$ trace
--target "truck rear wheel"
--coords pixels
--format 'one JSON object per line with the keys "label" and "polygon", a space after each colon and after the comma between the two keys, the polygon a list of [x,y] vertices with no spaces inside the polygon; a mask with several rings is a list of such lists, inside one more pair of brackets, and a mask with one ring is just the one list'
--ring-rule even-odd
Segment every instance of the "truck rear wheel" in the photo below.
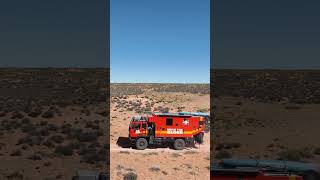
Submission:
{"label": "truck rear wheel", "polygon": [[140,150],[143,150],[147,148],[148,144],[147,140],[144,138],[139,138],[138,140],[137,138],[136,144],[136,148]]}
{"label": "truck rear wheel", "polygon": [[174,149],[179,150],[180,150],[184,149],[185,145],[185,141],[182,139],[176,139],[174,142],[173,147],[174,145]]}

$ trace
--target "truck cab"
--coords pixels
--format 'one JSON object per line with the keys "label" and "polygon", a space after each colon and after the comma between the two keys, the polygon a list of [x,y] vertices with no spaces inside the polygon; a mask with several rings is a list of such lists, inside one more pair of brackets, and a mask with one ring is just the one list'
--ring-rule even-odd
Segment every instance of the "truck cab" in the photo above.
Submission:
{"label": "truck cab", "polygon": [[129,130],[129,137],[132,138],[142,137],[146,137],[148,133],[148,125],[147,121],[145,121],[141,120],[141,117],[138,117],[136,116],[132,118],[130,123]]}

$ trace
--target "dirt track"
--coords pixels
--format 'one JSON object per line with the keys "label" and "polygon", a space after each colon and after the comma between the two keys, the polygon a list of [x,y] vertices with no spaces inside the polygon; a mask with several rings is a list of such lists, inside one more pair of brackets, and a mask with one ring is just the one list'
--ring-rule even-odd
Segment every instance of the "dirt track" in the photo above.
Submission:
{"label": "dirt track", "polygon": [[[144,154],[152,152],[159,152],[180,153],[184,153],[189,151],[200,152],[210,152],[210,144],[208,143],[204,144],[197,144],[196,147],[188,147],[183,150],[178,151],[173,149],[167,148],[158,148],[152,149],[138,150],[131,148],[124,148],[117,146],[113,145],[110,147],[110,151],[114,152],[127,151],[135,153],[140,153]],[[207,133],[206,136],[210,137],[210,133]]]}

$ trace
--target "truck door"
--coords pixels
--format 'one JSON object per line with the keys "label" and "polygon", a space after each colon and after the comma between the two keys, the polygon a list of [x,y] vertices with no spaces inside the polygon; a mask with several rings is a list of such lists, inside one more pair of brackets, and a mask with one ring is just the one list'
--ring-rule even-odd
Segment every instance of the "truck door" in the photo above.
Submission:
{"label": "truck door", "polygon": [[130,135],[131,137],[135,137],[139,136],[141,132],[140,127],[141,129],[141,123],[139,122],[132,122],[130,125]]}
{"label": "truck door", "polygon": [[132,137],[147,136],[147,123],[145,122],[132,122],[130,130],[130,134]]}
{"label": "truck door", "polygon": [[142,122],[141,127],[141,136],[147,136],[148,134],[148,127],[147,129],[148,125],[147,127],[147,122]]}

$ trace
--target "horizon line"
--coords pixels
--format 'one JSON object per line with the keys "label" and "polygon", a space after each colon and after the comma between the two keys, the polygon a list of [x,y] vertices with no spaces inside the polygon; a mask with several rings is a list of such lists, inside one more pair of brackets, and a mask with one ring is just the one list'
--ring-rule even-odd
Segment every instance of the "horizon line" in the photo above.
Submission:
{"label": "horizon line", "polygon": [[210,84],[210,82],[203,83],[191,82],[110,82],[110,84]]}
{"label": "horizon line", "polygon": [[297,70],[320,70],[320,68],[210,68],[210,70],[281,70],[279,71],[283,70],[288,71],[288,70],[292,71]]}
{"label": "horizon line", "polygon": [[97,67],[99,66],[95,67],[76,67],[72,66],[68,67],[63,67],[59,66],[58,68],[58,66],[56,67],[50,66],[46,67],[40,66],[42,67],[38,66],[40,67],[32,66],[25,66],[21,67],[13,66],[0,66],[0,69],[10,68],[15,69],[68,69],[66,68],[73,69],[92,69],[99,68],[110,69],[110,67]]}
{"label": "horizon line", "polygon": [[[69,68],[76,69],[92,69],[99,68],[108,69],[112,69],[109,67],[103,67],[99,66],[91,67],[90,66],[84,67],[66,66],[46,66],[48,67],[40,66],[20,66],[22,67],[14,66],[0,66],[0,69],[10,68],[17,69],[35,69],[33,68],[40,69],[65,69]],[[213,68],[211,66],[209,70],[320,70],[320,66],[319,68]]]}

